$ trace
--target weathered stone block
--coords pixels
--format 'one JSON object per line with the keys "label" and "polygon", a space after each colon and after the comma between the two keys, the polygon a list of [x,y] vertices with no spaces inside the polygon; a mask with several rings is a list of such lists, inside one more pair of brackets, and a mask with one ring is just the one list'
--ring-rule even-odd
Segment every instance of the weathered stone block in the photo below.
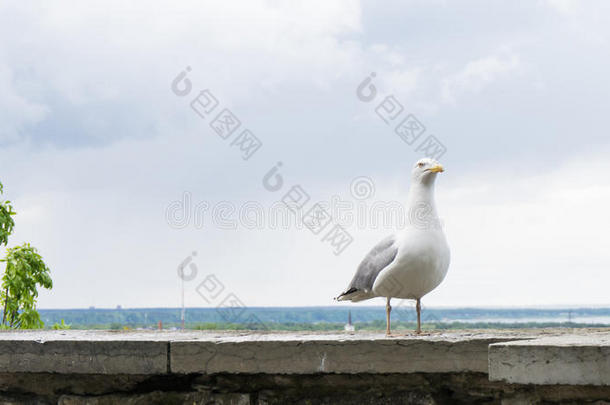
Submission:
{"label": "weathered stone block", "polygon": [[337,373],[413,373],[421,372],[436,373],[463,371],[487,372],[488,366],[487,360],[489,343],[498,342],[500,338],[482,334],[468,336],[455,334],[449,336],[440,334],[429,336],[408,336],[396,338],[384,338],[363,334],[353,336],[339,335],[320,335],[316,337],[303,334],[267,335],[208,339],[173,340],[170,344],[170,355],[171,373],[259,373],[282,374]]}
{"label": "weathered stone block", "polygon": [[0,372],[44,372],[67,373],[108,374],[146,374],[167,372],[167,342],[142,339],[138,339],[137,335],[100,333],[86,333],[86,331],[72,331],[62,334],[45,334],[43,330],[38,332],[0,333]]}
{"label": "weathered stone block", "polygon": [[511,383],[548,385],[553,384],[580,385],[610,385],[610,335],[606,334],[593,333],[588,335],[572,336],[556,336],[524,341],[496,343],[489,346],[489,378],[493,381],[505,381]]}

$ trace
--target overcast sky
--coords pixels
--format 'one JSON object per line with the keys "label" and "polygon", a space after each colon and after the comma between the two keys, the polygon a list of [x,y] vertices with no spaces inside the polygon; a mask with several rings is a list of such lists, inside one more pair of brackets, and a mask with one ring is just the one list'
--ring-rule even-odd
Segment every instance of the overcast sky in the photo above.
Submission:
{"label": "overcast sky", "polygon": [[[50,267],[55,288],[40,293],[40,308],[179,306],[181,288],[176,268],[191,255],[198,275],[185,284],[187,306],[212,306],[231,292],[247,306],[337,305],[331,300],[347,286],[360,260],[377,241],[393,231],[393,226],[346,224],[354,241],[336,256],[331,245],[305,228],[273,229],[267,215],[252,227],[252,215],[267,211],[294,185],[301,185],[314,202],[338,199],[365,209],[353,212],[356,217],[377,202],[405,201],[411,167],[423,154],[416,146],[431,134],[447,148],[441,159],[447,170],[437,180],[437,204],[452,251],[452,262],[445,282],[422,300],[426,306],[482,306],[609,305],[610,276],[610,175],[610,79],[610,3],[602,1],[489,1],[303,2],[255,1],[233,2],[103,2],[0,2],[0,181],[18,213],[10,247],[28,241],[37,247]],[[394,132],[395,123],[412,113],[427,129],[418,141],[409,145]],[[241,128],[225,140],[213,131],[209,123],[225,107],[241,121]],[[218,102],[218,108],[202,119],[189,105],[206,88]],[[375,109],[387,96],[394,96],[404,110],[396,120],[386,124]],[[235,139],[247,127],[263,144],[245,161]],[[212,273],[226,289],[208,303],[195,290]],[[357,87],[374,71],[375,98],[368,103],[357,97]],[[279,162],[283,189],[269,192],[261,180]],[[191,92],[181,97],[172,90],[172,81],[187,68]],[[364,176],[368,194],[358,200],[352,180]],[[185,194],[190,201],[184,215],[174,209]],[[187,92],[188,84],[181,80],[177,89]]]}

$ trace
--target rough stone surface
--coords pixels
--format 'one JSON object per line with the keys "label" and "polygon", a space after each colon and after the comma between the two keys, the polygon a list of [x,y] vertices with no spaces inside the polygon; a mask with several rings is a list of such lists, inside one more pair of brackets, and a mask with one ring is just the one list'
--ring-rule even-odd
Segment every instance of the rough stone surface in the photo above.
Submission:
{"label": "rough stone surface", "polygon": [[58,405],[161,405],[184,404],[227,405],[251,405],[250,396],[247,394],[237,394],[225,393],[218,394],[210,392],[192,392],[188,393],[178,392],[170,392],[154,391],[154,392],[136,395],[132,395],[122,394],[118,395],[114,394],[94,397],[88,396],[62,395],[57,402]]}
{"label": "rough stone surface", "polygon": [[485,373],[345,374],[316,374],[302,375],[236,374],[196,375],[124,376],[38,373],[14,374],[0,375],[3,383],[0,396],[0,404],[25,404],[48,405],[52,404],[95,405],[115,404],[120,405],[148,404],[229,405],[241,404],[256,405],[384,405],[498,404],[592,404],[603,405],[610,396],[610,387],[513,385],[500,382],[490,382]]}
{"label": "rough stone surface", "polygon": [[460,332],[436,333],[425,336],[407,335],[387,338],[381,333],[278,333],[171,331],[114,332],[106,331],[75,331],[25,331],[0,333],[0,372],[43,372],[109,374],[155,374],[167,372],[180,373],[339,373],[442,372],[465,371],[487,372],[487,350],[490,343],[529,337],[528,335],[505,332]]}
{"label": "rough stone surface", "polygon": [[610,404],[610,385],[604,385],[610,375],[608,345],[610,330],[564,330],[489,331],[460,331],[417,336],[410,335],[387,338],[381,333],[275,333],[175,331],[171,332],[46,331],[0,332],[0,404],[73,405],[137,404],[258,405],[385,405],[490,404],[505,405],[528,404]]}
{"label": "rough stone surface", "polygon": [[491,381],[505,381],[511,383],[548,385],[553,384],[588,385],[610,385],[610,333],[596,333],[591,335],[577,336],[564,336],[546,337],[534,340],[498,343],[489,346],[489,375]]}
{"label": "rough stone surface", "polygon": [[46,372],[69,373],[126,374],[162,373],[167,371],[167,361],[168,343],[163,341],[154,341],[154,339],[107,332],[103,334],[84,331],[53,331],[54,333],[44,333],[52,331],[23,332],[8,332],[0,333],[0,372]]}
{"label": "rough stone surface", "polygon": [[499,341],[498,337],[484,336],[460,337],[441,335],[422,338],[412,337],[396,339],[359,339],[331,336],[321,339],[243,339],[227,338],[211,340],[203,339],[184,341],[174,341],[170,343],[171,359],[171,371],[177,373],[277,373],[281,374],[336,373],[403,373],[426,372],[436,373],[464,371],[487,372],[488,345]]}

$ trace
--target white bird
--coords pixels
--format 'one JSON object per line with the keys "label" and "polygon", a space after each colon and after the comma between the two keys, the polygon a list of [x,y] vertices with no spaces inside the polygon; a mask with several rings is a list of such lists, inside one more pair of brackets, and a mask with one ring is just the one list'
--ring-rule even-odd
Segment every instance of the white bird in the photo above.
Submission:
{"label": "white bird", "polygon": [[335,299],[340,301],[347,300],[356,302],[377,297],[386,297],[386,319],[387,323],[386,334],[390,336],[390,298],[416,299],[417,323],[416,333],[421,333],[421,298],[439,285],[446,275],[450,261],[450,251],[438,217],[434,199],[434,184],[438,173],[445,171],[441,164],[431,158],[423,158],[416,163],[412,172],[412,182],[406,204],[408,223],[404,230],[387,237],[375,246],[362,261],[347,289]]}

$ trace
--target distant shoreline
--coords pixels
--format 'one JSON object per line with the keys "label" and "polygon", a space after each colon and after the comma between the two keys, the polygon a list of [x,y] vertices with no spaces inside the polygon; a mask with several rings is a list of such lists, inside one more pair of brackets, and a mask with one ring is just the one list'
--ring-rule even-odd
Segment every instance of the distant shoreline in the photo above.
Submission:
{"label": "distant shoreline", "polygon": [[[373,329],[382,328],[385,321],[385,309],[379,306],[331,306],[326,307],[233,307],[185,308],[184,326],[191,329],[266,329],[289,330],[340,330],[348,321],[348,314],[357,329]],[[430,327],[438,329],[544,327],[601,327],[610,326],[610,307],[593,308],[437,308],[424,308],[422,312],[422,321]],[[63,322],[73,328],[114,329],[128,328],[133,329],[141,328],[154,329],[161,323],[162,327],[182,327],[181,308],[90,308],[86,309],[40,309],[39,313],[46,327]],[[394,307],[391,321],[399,327],[409,328],[416,318],[413,306],[406,304]]]}

